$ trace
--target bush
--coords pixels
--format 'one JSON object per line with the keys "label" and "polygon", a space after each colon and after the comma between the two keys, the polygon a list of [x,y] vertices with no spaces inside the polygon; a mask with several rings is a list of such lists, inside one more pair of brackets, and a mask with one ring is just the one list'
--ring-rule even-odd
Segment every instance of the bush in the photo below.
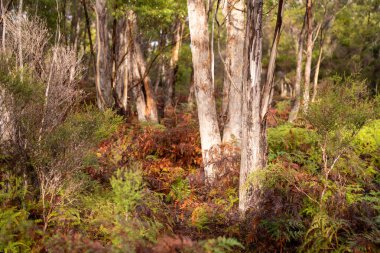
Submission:
{"label": "bush", "polygon": [[0,252],[30,252],[33,244],[34,244],[32,228],[34,228],[34,222],[29,219],[29,214],[28,209],[32,203],[30,203],[26,200],[26,196],[28,193],[22,178],[6,175],[2,179],[0,174],[0,248]]}

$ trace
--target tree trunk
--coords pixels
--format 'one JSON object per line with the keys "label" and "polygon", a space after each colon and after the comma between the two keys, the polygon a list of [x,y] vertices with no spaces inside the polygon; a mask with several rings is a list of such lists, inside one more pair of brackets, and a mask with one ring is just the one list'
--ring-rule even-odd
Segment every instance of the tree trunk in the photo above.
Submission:
{"label": "tree trunk", "polygon": [[23,59],[22,40],[22,33],[21,28],[23,16],[23,0],[19,0],[18,13],[18,25],[19,23],[18,30],[18,53],[19,69],[21,72],[21,80],[23,80],[23,69],[24,63]]}
{"label": "tree trunk", "polygon": [[203,162],[205,169],[206,182],[207,181],[212,184],[216,176],[214,163],[217,158],[218,160],[218,147],[221,142],[216,110],[216,105],[213,86],[211,68],[211,58],[209,38],[207,10],[203,0],[188,0],[189,27],[190,27],[191,44],[192,58],[194,70],[194,78],[195,94],[197,103],[201,142]]}
{"label": "tree trunk", "polygon": [[303,112],[307,112],[309,106],[310,96],[310,86],[311,68],[312,62],[313,40],[313,30],[312,25],[313,27],[312,5],[312,0],[307,0],[306,13],[307,32],[306,51],[305,75],[304,91],[303,98]]}
{"label": "tree trunk", "polygon": [[181,46],[183,33],[184,25],[183,21],[179,18],[178,17],[175,25],[175,29],[173,37],[173,42],[174,46],[171,53],[171,58],[169,64],[169,69],[167,75],[167,80],[165,84],[165,111],[168,109],[172,108],[174,105],[175,89],[176,73],[177,75],[178,66],[179,54]]}
{"label": "tree trunk", "polygon": [[15,136],[15,129],[14,122],[11,115],[10,108],[10,102],[13,100],[9,98],[7,93],[0,84],[0,147],[2,146],[1,145],[13,140]]}
{"label": "tree trunk", "polygon": [[243,69],[243,59],[245,27],[245,17],[244,12],[245,1],[241,0],[237,1],[233,0],[228,0],[226,10],[225,12],[227,20],[226,24],[227,28],[227,37],[226,60],[224,84],[224,88],[226,120],[224,125],[223,134],[223,142],[229,142],[236,140],[238,145],[240,145],[241,135],[241,128],[242,92],[242,83],[243,79],[242,75]]}
{"label": "tree trunk", "polygon": [[305,21],[306,16],[304,19],[303,25],[298,37],[296,48],[297,54],[297,58],[296,77],[294,87],[294,92],[295,100],[288,119],[289,122],[293,122],[297,119],[301,104],[301,85],[302,73],[303,65],[302,67],[303,57],[303,43],[304,39]]}
{"label": "tree trunk", "polygon": [[266,81],[263,91],[263,95],[262,100],[263,106],[261,114],[262,115],[264,116],[267,112],[271,103],[272,98],[273,94],[273,90],[274,76],[276,64],[277,51],[280,40],[281,31],[282,25],[282,21],[284,6],[284,0],[279,0],[276,25],[273,39],[269,62],[268,67]]}
{"label": "tree trunk", "polygon": [[239,191],[239,209],[243,214],[251,207],[255,209],[259,208],[260,196],[260,187],[258,182],[251,181],[247,182],[248,177],[253,173],[263,169],[266,163],[266,124],[265,119],[262,114],[261,80],[262,62],[262,16],[263,0],[249,0],[247,4],[247,17],[245,49],[244,51],[243,94],[242,129],[242,143],[240,176]]}
{"label": "tree trunk", "polygon": [[115,49],[116,47],[115,64],[115,93],[117,105],[124,115],[126,115],[128,110],[127,106],[128,104],[128,84],[129,80],[128,73],[128,61],[129,41],[127,26],[127,21],[125,16],[117,21],[116,33],[117,39],[116,37],[116,42]]}
{"label": "tree trunk", "polygon": [[107,17],[106,0],[96,0],[95,8],[96,14],[96,37],[97,41],[96,46],[97,50],[96,65],[96,82],[97,98],[97,102],[99,109],[104,110],[113,106],[113,101],[111,79],[112,75],[110,57],[108,36],[107,21]]}
{"label": "tree trunk", "polygon": [[[89,16],[87,7],[86,2],[86,0],[81,0],[84,12],[86,24],[86,28],[87,34],[89,41],[90,50],[93,62],[93,67],[95,75],[96,75],[96,68],[97,62],[94,50],[91,33],[91,21]],[[86,40],[83,40],[84,44],[83,42],[84,49],[86,44],[85,41]]]}
{"label": "tree trunk", "polygon": [[[146,68],[146,64],[142,50],[140,44],[136,38],[138,34],[137,19],[136,15],[133,11],[129,11],[128,16],[129,34],[132,46],[131,47],[131,60],[130,64],[132,65],[134,81],[132,85],[141,87],[134,87],[135,93],[136,105],[139,117],[140,120],[144,121],[144,118],[149,121],[158,123],[158,116],[157,105],[153,90],[151,86],[151,81],[148,75],[148,72]],[[144,116],[141,114],[144,109]],[[143,100],[145,105],[141,104]]]}
{"label": "tree trunk", "polygon": [[322,60],[323,50],[323,35],[321,34],[320,46],[318,60],[316,66],[315,72],[314,75],[313,91],[312,100],[310,101],[315,102],[317,94],[318,88],[318,81],[319,77],[320,65]]}
{"label": "tree trunk", "polygon": [[188,108],[191,112],[194,109],[195,105],[195,100],[194,102],[195,96],[194,77],[194,69],[192,66],[191,71],[191,79],[190,84],[189,93],[187,101],[188,105]]}

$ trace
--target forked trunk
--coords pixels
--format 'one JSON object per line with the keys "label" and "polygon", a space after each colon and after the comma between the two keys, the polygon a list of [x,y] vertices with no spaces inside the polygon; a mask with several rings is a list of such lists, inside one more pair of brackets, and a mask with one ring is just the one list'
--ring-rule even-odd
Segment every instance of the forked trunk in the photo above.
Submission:
{"label": "forked trunk", "polygon": [[133,11],[128,11],[128,18],[129,34],[131,46],[131,52],[130,63],[133,73],[133,81],[132,83],[136,101],[136,104],[139,120],[142,121],[148,120],[149,121],[158,123],[158,116],[156,100],[154,94],[153,90],[151,86],[151,81],[149,77],[147,68],[143,53],[139,41],[135,38],[138,34],[137,22],[136,15]]}

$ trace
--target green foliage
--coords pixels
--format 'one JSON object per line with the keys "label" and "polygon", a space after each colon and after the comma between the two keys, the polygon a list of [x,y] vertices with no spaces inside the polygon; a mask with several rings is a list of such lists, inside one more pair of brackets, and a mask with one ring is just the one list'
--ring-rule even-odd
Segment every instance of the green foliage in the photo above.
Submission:
{"label": "green foliage", "polygon": [[298,128],[293,126],[289,124],[285,124],[277,127],[268,129],[269,162],[279,158],[285,158],[289,161],[297,164],[302,166],[308,170],[314,172],[318,169],[320,162],[321,158],[319,149],[317,146],[318,140],[318,136],[313,130],[309,130],[304,128]]}
{"label": "green foliage", "polygon": [[142,181],[142,177],[141,172],[135,171],[127,171],[122,169],[116,170],[116,175],[112,177],[110,182],[113,190],[114,196],[114,203],[116,203],[116,207],[119,213],[130,213],[135,210],[136,207],[143,197],[143,193],[142,190],[144,186]]}
{"label": "green foliage", "polygon": [[191,191],[189,184],[189,180],[188,179],[184,179],[180,178],[176,180],[175,181],[171,186],[171,189],[168,195],[167,194],[167,199],[168,201],[173,200],[178,201],[182,201],[184,200],[190,195]]}
{"label": "green foliage", "polygon": [[304,236],[305,232],[305,227],[301,220],[296,220],[291,218],[289,219],[277,218],[279,219],[267,220],[263,220],[260,224],[260,226],[264,228],[270,235],[275,241],[279,241],[289,243],[293,241],[298,241]]}
{"label": "green foliage", "polygon": [[236,249],[244,249],[244,246],[237,240],[233,238],[219,237],[214,239],[210,239],[201,243],[206,253],[221,253],[236,252]]}
{"label": "green foliage", "polygon": [[203,205],[196,207],[193,211],[191,217],[191,221],[190,225],[198,229],[199,230],[203,230],[208,229],[208,225],[210,222],[210,214],[208,206],[204,205]]}
{"label": "green foliage", "polygon": [[323,212],[318,212],[314,217],[312,221],[311,225],[306,234],[304,240],[303,244],[301,248],[301,252],[320,252],[327,251],[344,252],[348,249],[347,246],[342,243],[342,239],[343,233],[347,236],[350,232],[348,223],[344,220],[336,219]]}
{"label": "green foliage", "polygon": [[335,79],[336,84],[324,92],[321,96],[319,100],[311,105],[306,116],[306,118],[311,125],[316,128],[317,132],[324,138],[330,138],[338,140],[342,143],[346,143],[351,140],[364,125],[368,121],[374,117],[374,101],[370,97],[365,82],[356,80],[352,76],[345,79],[337,77]]}
{"label": "green foliage", "polygon": [[[373,158],[379,159],[380,158],[380,154],[378,154],[378,153],[380,149],[380,120],[375,120],[364,126],[359,132],[353,141],[353,145],[356,152],[361,155],[367,155],[371,154],[375,157]],[[378,160],[377,165],[379,165],[379,161]]]}
{"label": "green foliage", "polygon": [[[16,102],[21,103],[20,105],[21,107],[31,102],[37,103],[43,101],[44,88],[43,84],[40,83],[33,79],[29,73],[25,69],[21,77],[21,73],[18,72],[12,73],[13,71],[9,68],[9,64],[0,63],[0,85],[6,89],[12,95]],[[2,63],[7,61],[1,57]]]}
{"label": "green foliage", "polygon": [[28,219],[29,213],[25,208],[29,207],[29,203],[25,199],[27,192],[22,178],[16,177],[11,175],[7,177],[7,179],[0,181],[0,252],[12,253],[21,252],[29,252],[33,243],[33,239],[31,236],[30,230],[33,226],[34,222]]}

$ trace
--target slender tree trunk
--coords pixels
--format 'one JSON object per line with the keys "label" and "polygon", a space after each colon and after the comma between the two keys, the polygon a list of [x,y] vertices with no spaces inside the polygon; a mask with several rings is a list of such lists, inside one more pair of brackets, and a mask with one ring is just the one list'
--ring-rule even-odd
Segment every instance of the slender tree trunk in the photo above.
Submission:
{"label": "slender tree trunk", "polygon": [[315,72],[314,75],[313,91],[312,100],[310,101],[315,102],[317,94],[318,88],[318,82],[319,78],[320,66],[322,60],[323,50],[323,35],[321,34],[320,46],[318,60],[316,66]]}
{"label": "slender tree trunk", "polygon": [[4,0],[1,0],[0,5],[1,3],[1,13],[2,29],[2,50],[4,54],[5,52],[6,48],[5,44],[6,46],[5,38],[6,40],[6,19],[4,18],[6,13],[6,7],[4,3]]}
{"label": "slender tree trunk", "polygon": [[167,81],[165,87],[165,111],[168,109],[172,108],[174,105],[175,89],[176,73],[177,75],[178,66],[179,54],[182,42],[182,38],[184,26],[183,21],[179,18],[178,17],[175,25],[175,29],[173,37],[173,40],[174,46],[171,53],[171,58],[169,64],[169,68],[167,76]]}
{"label": "slender tree trunk", "polygon": [[74,48],[76,52],[78,52],[79,46],[78,39],[79,41],[80,31],[80,24],[81,10],[78,5],[78,0],[73,0],[72,5],[72,12],[71,31],[71,36],[70,41],[72,48]]}
{"label": "slender tree trunk", "polygon": [[216,177],[215,167],[213,163],[218,159],[219,153],[218,151],[221,141],[216,110],[216,104],[214,94],[213,83],[211,69],[211,59],[209,36],[207,11],[203,0],[188,0],[189,28],[190,26],[191,46],[192,56],[194,71],[194,78],[195,94],[197,103],[200,132],[202,152],[203,161],[205,169],[206,182],[213,183]]}
{"label": "slender tree trunk", "polygon": [[301,104],[301,85],[302,73],[303,65],[302,67],[303,57],[303,43],[304,39],[305,21],[306,16],[304,19],[303,25],[298,37],[296,49],[297,53],[297,58],[296,77],[294,87],[294,92],[295,100],[293,106],[289,115],[289,122],[293,122],[297,119]]}
{"label": "slender tree trunk", "polygon": [[[82,4],[84,12],[85,17],[87,34],[89,41],[90,50],[93,61],[94,71],[95,75],[96,73],[96,67],[97,63],[95,54],[92,40],[91,31],[91,21],[89,16],[87,7],[86,2],[86,0],[82,0]],[[85,47],[85,44],[84,45]]]}
{"label": "slender tree trunk", "polygon": [[226,60],[224,84],[225,101],[226,119],[223,131],[223,142],[229,142],[236,140],[238,145],[240,145],[241,135],[241,128],[242,92],[242,83],[243,79],[242,75],[243,69],[243,58],[245,29],[245,17],[244,13],[245,5],[245,1],[241,0],[237,1],[233,0],[228,0],[225,12],[227,16],[227,20],[226,24],[227,28],[227,37]]}
{"label": "slender tree trunk", "polygon": [[195,100],[194,102],[195,97],[195,93],[194,80],[194,69],[192,66],[191,71],[191,79],[190,84],[189,93],[187,101],[188,105],[188,108],[191,112],[194,109],[195,105]]}
{"label": "slender tree trunk", "polygon": [[260,189],[259,182],[251,181],[247,182],[248,177],[253,173],[263,169],[266,163],[266,128],[265,115],[263,119],[262,110],[261,81],[262,62],[262,16],[263,0],[248,0],[247,5],[247,14],[246,37],[244,54],[243,87],[243,100],[242,123],[242,143],[239,191],[239,209],[243,214],[251,207],[255,209],[259,208],[260,196]]}
{"label": "slender tree trunk", "polygon": [[115,66],[115,93],[118,108],[121,110],[124,115],[126,115],[128,110],[127,105],[128,107],[128,84],[129,80],[128,73],[128,54],[130,49],[129,46],[129,40],[127,27],[127,21],[125,17],[124,17],[117,21],[116,33],[117,39],[116,37],[116,42],[115,49],[116,47]]}
{"label": "slender tree trunk", "polygon": [[272,99],[271,99],[273,95],[273,87],[275,70],[276,64],[277,52],[280,39],[282,24],[282,20],[285,0],[279,0],[276,25],[273,39],[269,62],[268,67],[266,82],[262,94],[263,92],[263,103],[264,107],[262,109],[262,113],[260,114],[264,115],[268,110]]}
{"label": "slender tree trunk", "polygon": [[112,75],[110,58],[109,43],[108,37],[106,0],[96,0],[95,8],[96,14],[97,45],[96,70],[96,82],[97,98],[97,102],[99,109],[104,110],[113,106],[113,101],[111,79]]}
{"label": "slender tree trunk", "polygon": [[23,0],[19,0],[18,13],[18,25],[19,23],[18,30],[18,52],[19,68],[21,71],[21,80],[23,80],[23,65],[24,67],[22,44],[23,43],[22,38],[22,30],[21,32],[22,27],[21,26],[23,22],[23,16],[22,18],[23,12]]}
{"label": "slender tree trunk", "polygon": [[312,62],[313,40],[313,30],[312,26],[313,26],[312,4],[312,0],[307,0],[306,13],[307,34],[306,49],[306,57],[305,70],[305,74],[303,100],[303,112],[307,112],[309,106],[310,96],[310,86],[311,68]]}

